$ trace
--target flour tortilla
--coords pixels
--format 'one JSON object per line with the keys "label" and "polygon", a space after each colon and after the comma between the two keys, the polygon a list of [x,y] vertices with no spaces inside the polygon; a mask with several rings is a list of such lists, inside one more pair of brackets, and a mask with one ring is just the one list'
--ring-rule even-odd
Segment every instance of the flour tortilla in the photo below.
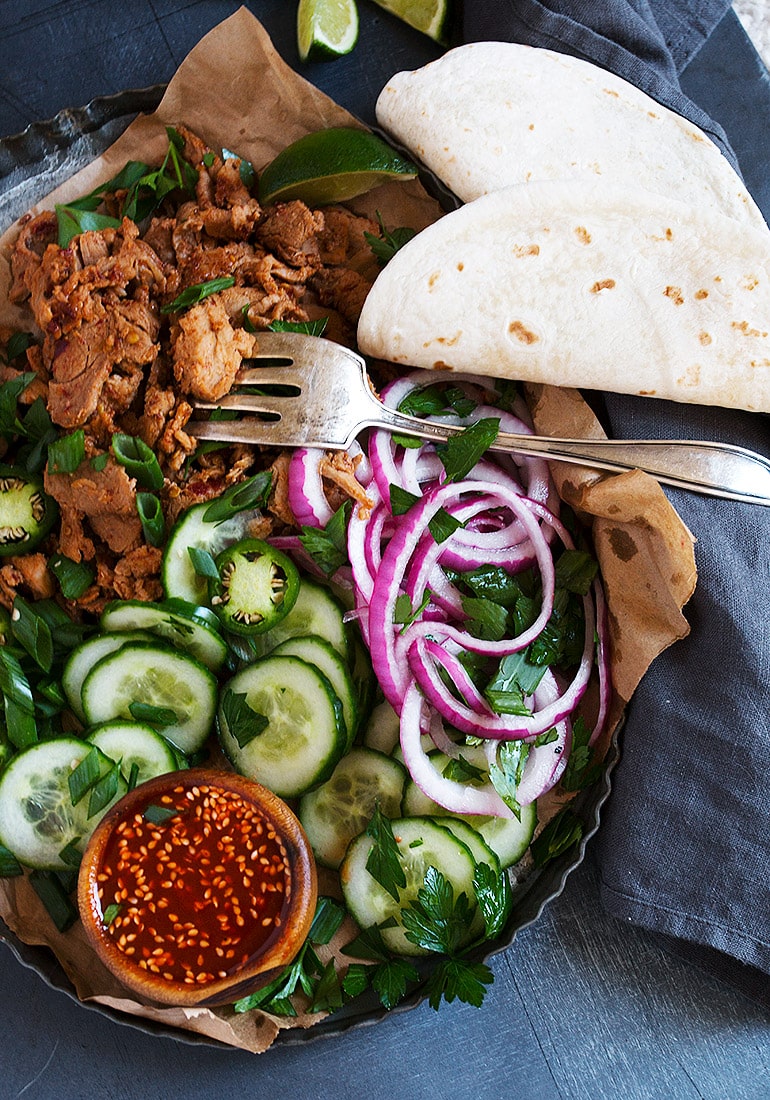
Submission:
{"label": "flour tortilla", "polygon": [[379,124],[434,172],[463,202],[510,185],[547,179],[586,179],[643,189],[765,228],[764,218],[735,171],[707,134],[624,80],[592,64],[555,52],[514,43],[482,42],[460,46],[418,70],[397,73],[382,90],[375,107]]}
{"label": "flour tortilla", "polygon": [[461,371],[564,386],[591,388],[770,412],[770,253],[767,234],[722,215],[649,194],[578,181],[550,181],[510,187],[474,200],[421,232],[395,255],[378,277],[366,301],[359,323],[358,342],[364,353],[400,364]]}

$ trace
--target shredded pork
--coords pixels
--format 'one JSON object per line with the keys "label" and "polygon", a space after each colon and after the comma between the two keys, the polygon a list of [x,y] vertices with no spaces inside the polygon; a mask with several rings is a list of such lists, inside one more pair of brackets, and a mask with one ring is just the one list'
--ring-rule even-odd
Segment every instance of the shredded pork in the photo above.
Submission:
{"label": "shredded pork", "polygon": [[[120,214],[126,191],[104,195],[105,211],[117,220],[114,227],[81,232],[60,247],[57,215],[49,211],[23,219],[12,257],[11,300],[27,310],[34,343],[12,361],[0,362],[0,384],[32,370],[36,377],[21,398],[25,406],[42,397],[54,425],[64,433],[84,431],[86,459],[74,473],[45,473],[45,489],[59,504],[60,522],[48,545],[75,560],[92,564],[95,582],[77,602],[81,610],[97,612],[109,598],[158,598],[160,552],[145,543],[136,505],[137,484],[109,454],[113,435],[118,431],[139,437],[156,453],[165,477],[160,499],[168,527],[186,507],[219,496],[224,489],[259,469],[271,466],[276,478],[262,534],[294,523],[286,492],[286,456],[255,447],[198,448],[186,429],[196,399],[215,402],[232,388],[242,364],[258,347],[259,333],[275,322],[328,318],[327,336],[352,345],[358,316],[371,282],[361,273],[363,256],[372,257],[363,234],[379,232],[375,222],[340,207],[313,210],[298,200],[261,208],[253,182],[237,157],[223,157],[185,127],[178,127],[185,159],[195,172],[190,190],[171,193],[153,215],[138,224]],[[50,595],[55,589],[42,554],[6,562],[0,570],[0,603],[10,607],[15,591]],[[329,456],[322,471],[331,496],[362,496],[351,464]],[[234,283],[181,308],[172,304],[185,290],[226,276]],[[12,334],[0,330],[0,351]]]}

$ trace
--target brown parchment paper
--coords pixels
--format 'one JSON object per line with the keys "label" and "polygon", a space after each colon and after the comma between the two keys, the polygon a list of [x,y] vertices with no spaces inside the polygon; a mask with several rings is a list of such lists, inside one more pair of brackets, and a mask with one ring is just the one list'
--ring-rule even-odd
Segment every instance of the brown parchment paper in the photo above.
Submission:
{"label": "brown parchment paper", "polygon": [[[129,159],[160,163],[167,145],[165,125],[187,124],[214,148],[227,148],[250,160],[258,170],[286,145],[306,133],[330,126],[361,124],[287,66],[273,48],[265,29],[244,7],[205,36],[182,63],[155,113],[137,118],[102,156],[73,176],[33,208],[34,213],[80,196],[117,173]],[[696,575],[691,537],[656,482],[639,472],[602,478],[584,469],[555,463],[553,468],[561,495],[591,523],[610,611],[615,697],[610,730],[654,656],[689,631],[681,609],[694,589]],[[287,1019],[255,1012],[239,1015],[230,1010],[156,1008],[135,1002],[93,955],[78,924],[64,934],[57,933],[26,878],[0,879],[0,916],[23,942],[51,947],[80,998],[253,1052],[265,1051],[283,1027],[311,1027],[324,1013]],[[538,431],[575,437],[603,435],[597,421],[577,391],[533,386],[529,394]],[[422,228],[442,215],[440,209],[416,181],[382,186],[349,205],[371,216],[378,210],[386,224]],[[29,326],[28,315],[8,303],[10,248],[18,232],[18,223],[0,236],[0,324]],[[344,928],[329,949],[318,951],[324,961],[352,936],[352,926]],[[322,880],[322,892],[336,893],[334,882]]]}

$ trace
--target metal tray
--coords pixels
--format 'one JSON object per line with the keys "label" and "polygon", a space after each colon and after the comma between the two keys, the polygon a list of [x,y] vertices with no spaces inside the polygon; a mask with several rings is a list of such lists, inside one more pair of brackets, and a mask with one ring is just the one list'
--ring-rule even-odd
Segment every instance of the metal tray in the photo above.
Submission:
{"label": "metal tray", "polygon": [[[61,112],[49,121],[34,123],[17,135],[0,141],[0,227],[7,227],[49,191],[105,151],[139,113],[153,111],[161,100],[164,84],[96,99],[83,108]],[[483,945],[476,956],[483,961],[510,948],[517,934],[537,920],[546,905],[562,893],[569,875],[583,860],[586,844],[599,828],[600,811],[610,793],[611,774],[618,757],[618,728],[614,733],[600,781],[576,797],[571,807],[584,826],[582,841],[540,870],[536,870],[514,888],[514,906],[507,927],[498,938]],[[24,943],[0,918],[0,943],[6,944],[21,964],[35,971],[51,988],[61,991],[83,1007],[148,1034],[166,1036],[183,1043],[222,1048],[226,1045],[210,1038],[123,1013],[109,1007],[79,1000],[74,988],[55,955],[48,948]],[[375,1024],[384,1017],[415,1008],[426,996],[420,984],[393,1010],[385,1010],[374,995],[363,995],[308,1030],[295,1028],[280,1030],[273,1045],[292,1046],[340,1035],[351,1028]],[[457,199],[429,172],[420,173],[425,188],[448,210],[457,205]]]}

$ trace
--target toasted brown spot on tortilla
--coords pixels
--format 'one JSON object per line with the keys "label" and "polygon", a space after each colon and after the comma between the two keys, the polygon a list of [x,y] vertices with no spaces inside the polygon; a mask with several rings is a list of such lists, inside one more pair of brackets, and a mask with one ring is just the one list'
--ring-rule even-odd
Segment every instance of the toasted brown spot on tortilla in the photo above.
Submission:
{"label": "toasted brown spot on tortilla", "polygon": [[528,128],[529,128],[530,131],[534,130],[535,126],[535,124],[534,123],[530,123]]}
{"label": "toasted brown spot on tortilla", "polygon": [[610,545],[615,556],[624,562],[631,560],[638,552],[638,548],[635,542],[628,532],[621,528],[609,529],[608,536]]}
{"label": "toasted brown spot on tortilla", "polygon": [[514,255],[521,257],[531,255],[538,255],[540,251],[539,245],[532,243],[527,245],[515,245],[512,250]]}
{"label": "toasted brown spot on tortilla", "polygon": [[752,291],[757,287],[759,283],[759,279],[754,276],[747,276],[741,283],[742,287],[748,291]]}
{"label": "toasted brown spot on tortilla", "polygon": [[595,282],[591,288],[591,293],[597,294],[605,289],[610,289],[614,288],[616,284],[614,279],[610,278]]}
{"label": "toasted brown spot on tortilla", "polygon": [[587,244],[591,243],[591,236],[585,227],[579,226],[574,229],[575,234],[582,243]]}
{"label": "toasted brown spot on tortilla", "polygon": [[461,272],[464,270],[464,265],[462,262],[458,262],[457,266],[457,270]]}
{"label": "toasted brown spot on tortilla", "polygon": [[767,337],[768,333],[752,327],[745,320],[740,322],[735,321],[731,322],[732,327],[738,330],[744,335],[752,337]]}
{"label": "toasted brown spot on tortilla", "polygon": [[612,96],[616,98],[618,98],[618,92],[612,89],[604,88],[603,90],[605,94],[611,95]]}
{"label": "toasted brown spot on tortilla", "polygon": [[675,305],[681,305],[684,303],[684,299],[682,295],[681,288],[673,286],[667,286],[663,293],[667,297],[673,301]]}
{"label": "toasted brown spot on tortilla", "polygon": [[749,365],[754,368],[770,367],[770,359],[765,358],[761,360],[752,360]]}
{"label": "toasted brown spot on tortilla", "polygon": [[705,289],[700,289],[696,291],[694,296],[696,300],[705,300],[708,296],[708,291]]}
{"label": "toasted brown spot on tortilla", "polygon": [[709,333],[703,331],[699,333],[699,340],[702,345],[706,346],[712,344],[712,338]]}
{"label": "toasted brown spot on tortilla", "polygon": [[509,324],[508,329],[509,333],[522,343],[527,344],[533,344],[539,340],[538,335],[530,330],[520,321],[514,321]]}
{"label": "toasted brown spot on tortilla", "polygon": [[649,117],[654,118],[658,118],[659,116],[653,111],[648,111],[648,113]]}
{"label": "toasted brown spot on tortilla", "polygon": [[452,369],[449,364],[441,360],[437,360],[432,364],[432,369],[439,371],[448,370]]}
{"label": "toasted brown spot on tortilla", "polygon": [[642,390],[638,391],[640,396],[655,396],[657,390]]}
{"label": "toasted brown spot on tortilla", "polygon": [[441,272],[435,272],[430,275],[428,281],[429,288],[433,288],[438,280]]}
{"label": "toasted brown spot on tortilla", "polygon": [[446,337],[440,336],[436,338],[436,342],[447,345],[448,346],[452,346],[457,343],[463,332],[459,330],[453,337]]}
{"label": "toasted brown spot on tortilla", "polygon": [[686,370],[676,381],[677,385],[684,387],[691,386],[698,386],[700,382],[700,377],[701,369],[699,364],[694,364],[686,369]]}

